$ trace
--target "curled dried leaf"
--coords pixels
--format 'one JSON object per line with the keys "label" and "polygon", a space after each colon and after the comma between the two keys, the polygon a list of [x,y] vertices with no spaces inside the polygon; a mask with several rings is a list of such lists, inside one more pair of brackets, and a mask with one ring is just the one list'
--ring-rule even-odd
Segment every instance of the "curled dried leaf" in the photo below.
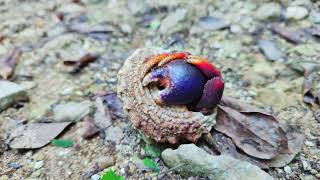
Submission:
{"label": "curled dried leaf", "polygon": [[279,154],[277,156],[270,160],[261,160],[260,162],[265,164],[270,167],[283,167],[292,161],[295,157],[301,150],[304,144],[305,139],[305,135],[302,133],[298,131],[293,128],[289,127],[285,127],[282,129],[284,129],[287,135],[288,143],[288,145],[290,152],[291,153]]}
{"label": "curled dried leaf", "polygon": [[123,119],[126,118],[126,117],[123,111],[123,105],[121,101],[118,97],[116,93],[112,92],[110,93],[108,93],[102,96],[103,102],[107,107],[108,110],[110,114],[112,119],[121,118]]}
{"label": "curled dried leaf", "polygon": [[258,159],[251,156],[249,156],[244,153],[237,150],[236,146],[231,139],[225,135],[221,133],[216,131],[212,131],[211,133],[206,135],[205,138],[206,142],[211,146],[217,151],[221,154],[226,154],[238,159],[250,162],[251,163],[258,166],[263,169],[268,169],[269,167],[264,163],[259,161]]}
{"label": "curled dried leaf", "polygon": [[96,25],[93,26],[85,23],[75,23],[67,26],[68,32],[73,32],[83,34],[98,40],[106,40],[110,38],[110,33],[114,31],[115,31],[114,27],[110,25],[106,24],[102,24]]}
{"label": "curled dried leaf", "polygon": [[304,34],[302,32],[296,31],[291,31],[284,27],[282,27],[278,25],[274,25],[270,28],[273,33],[277,34],[286,40],[292,43],[297,44],[304,42]]}
{"label": "curled dried leaf", "polygon": [[225,134],[231,138],[235,144],[247,154],[257,158],[266,159],[271,159],[280,153],[288,152],[288,143],[287,138],[285,133],[280,126],[278,121],[273,116],[247,104],[232,98],[224,96],[221,105],[218,106],[218,111],[216,120],[217,122],[214,127],[216,130]]}
{"label": "curled dried leaf", "polygon": [[95,124],[94,119],[89,117],[86,117],[84,120],[84,130],[82,136],[85,139],[90,139],[94,137],[94,136],[98,134],[99,130],[99,129]]}
{"label": "curled dried leaf", "polygon": [[192,112],[184,105],[164,105],[162,106],[155,102],[156,97],[159,89],[156,87],[143,86],[142,82],[148,72],[158,64],[154,61],[147,61],[147,58],[158,53],[151,49],[138,49],[126,60],[118,75],[119,82],[118,87],[118,95],[123,102],[124,108],[133,124],[136,128],[142,130],[147,135],[151,137],[158,142],[168,142],[173,144],[177,143],[181,138],[195,142],[200,138],[202,134],[210,131],[215,122],[213,114],[206,116],[199,112]]}
{"label": "curled dried leaf", "polygon": [[274,167],[283,167],[292,161],[296,155],[300,152],[303,146],[305,139],[305,135],[295,129],[291,127],[284,127],[282,126],[286,133],[288,141],[288,146],[291,153],[279,154],[270,160],[260,159],[246,154],[242,151],[239,151],[234,143],[230,138],[223,134],[217,131],[213,131],[205,136],[204,137],[207,143],[217,151],[222,154],[227,154],[237,159],[247,161],[258,166],[263,169],[268,169]]}
{"label": "curled dried leaf", "polygon": [[308,29],[308,31],[309,33],[315,37],[320,38],[320,26],[314,26]]}
{"label": "curled dried leaf", "polygon": [[316,87],[318,83],[319,81],[320,83],[320,77],[318,73],[317,72],[319,69],[319,64],[307,63],[303,65],[304,70],[304,74],[303,91],[303,101],[308,104],[313,105],[317,104],[320,105],[320,90]]}
{"label": "curled dried leaf", "polygon": [[86,66],[90,63],[94,61],[99,58],[99,55],[98,55],[87,53],[87,54],[83,56],[78,60],[66,60],[62,63],[64,63],[64,65],[69,66],[73,66],[73,67],[71,71],[71,73],[75,73],[80,71],[80,69]]}
{"label": "curled dried leaf", "polygon": [[0,43],[7,38],[6,37],[5,35],[0,35]]}
{"label": "curled dried leaf", "polygon": [[20,126],[19,126],[12,132],[11,133],[9,139],[9,146],[14,149],[33,149],[40,148],[51,142],[51,140],[58,136],[69,124],[70,126],[70,122],[66,122],[64,123],[32,123]]}
{"label": "curled dried leaf", "polygon": [[19,59],[22,53],[21,49],[17,47],[15,47],[4,57],[0,59],[0,75],[3,79],[7,79],[11,77],[13,73]]}

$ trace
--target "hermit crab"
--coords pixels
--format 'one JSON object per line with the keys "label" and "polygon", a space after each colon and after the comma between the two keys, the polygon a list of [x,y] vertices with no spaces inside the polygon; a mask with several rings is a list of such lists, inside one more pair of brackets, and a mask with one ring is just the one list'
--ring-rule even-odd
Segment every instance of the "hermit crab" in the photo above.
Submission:
{"label": "hermit crab", "polygon": [[215,122],[215,118],[212,113],[213,109],[219,102],[222,96],[224,88],[224,83],[220,71],[205,58],[192,55],[187,52],[157,53],[154,49],[137,49],[125,62],[118,74],[118,94],[124,105],[124,109],[127,113],[134,126],[148,136],[159,142],[168,142],[174,144],[184,139],[195,142],[200,138],[202,134],[210,131]]}

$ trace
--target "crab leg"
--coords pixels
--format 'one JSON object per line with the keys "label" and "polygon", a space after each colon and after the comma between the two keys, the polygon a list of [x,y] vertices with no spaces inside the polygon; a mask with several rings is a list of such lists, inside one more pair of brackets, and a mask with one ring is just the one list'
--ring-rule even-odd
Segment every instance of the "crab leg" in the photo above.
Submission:
{"label": "crab leg", "polygon": [[214,66],[210,63],[209,64],[208,59],[198,56],[189,55],[188,57],[187,55],[187,59],[186,61],[191,64],[192,64],[201,70],[205,75],[208,79],[211,79],[215,77],[221,77],[221,72]]}
{"label": "crab leg", "polygon": [[218,104],[221,99],[223,93],[224,87],[224,83],[221,77],[215,77],[212,79],[207,81],[204,87],[203,93],[201,98],[199,102],[197,103],[196,108],[196,109],[205,113],[205,112],[209,112]]}
{"label": "crab leg", "polygon": [[171,61],[174,60],[180,59],[183,60],[189,55],[191,54],[187,52],[178,52],[176,53],[172,53],[168,55],[168,56],[164,58],[159,62],[158,66],[162,66]]}

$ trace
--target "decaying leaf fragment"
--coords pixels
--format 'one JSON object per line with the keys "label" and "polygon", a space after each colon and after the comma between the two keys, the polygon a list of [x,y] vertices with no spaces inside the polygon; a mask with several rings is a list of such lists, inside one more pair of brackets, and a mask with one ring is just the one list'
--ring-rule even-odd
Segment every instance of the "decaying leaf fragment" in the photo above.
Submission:
{"label": "decaying leaf fragment", "polygon": [[290,127],[282,126],[286,134],[288,141],[288,145],[290,152],[283,154],[279,154],[271,159],[260,159],[246,154],[242,151],[239,151],[236,146],[230,138],[224,134],[213,130],[210,134],[206,134],[204,137],[205,140],[213,149],[221,154],[227,154],[235,158],[240,160],[247,161],[258,166],[263,169],[268,169],[274,167],[283,167],[291,162],[295,157],[301,150],[304,144],[305,139],[305,135],[295,129]]}
{"label": "decaying leaf fragment", "polygon": [[13,73],[19,59],[22,53],[21,49],[17,47],[15,47],[4,57],[0,58],[0,77],[4,79],[8,79]]}
{"label": "decaying leaf fragment", "polygon": [[297,44],[304,42],[304,34],[302,32],[296,31],[291,31],[286,28],[287,27],[282,27],[278,25],[272,25],[271,28],[270,28],[273,33],[277,34],[288,41],[292,43]]}
{"label": "decaying leaf fragment", "polygon": [[123,105],[121,101],[118,97],[116,93],[112,92],[110,92],[101,97],[103,100],[103,102],[107,107],[112,119],[120,118],[123,119],[126,117],[123,111]]}
{"label": "decaying leaf fragment", "polygon": [[288,127],[283,127],[286,133],[288,141],[288,145],[290,152],[291,153],[279,154],[277,156],[270,160],[261,160],[260,162],[265,164],[270,167],[283,167],[292,161],[295,157],[301,150],[304,144],[305,139],[305,135],[298,131],[292,128]]}
{"label": "decaying leaf fragment", "polygon": [[269,167],[264,163],[259,161],[258,159],[251,156],[249,156],[242,152],[239,152],[236,147],[236,146],[231,139],[222,133],[218,132],[213,130],[210,134],[206,134],[206,136],[204,136],[207,143],[211,146],[217,151],[221,154],[226,154],[231,156],[237,159],[250,162],[250,163],[258,166],[263,169],[268,169]]}
{"label": "decaying leaf fragment", "polygon": [[318,69],[319,71],[320,67],[318,64],[312,63],[305,63],[303,66],[304,70],[304,74],[303,91],[303,101],[308,104],[313,105],[317,104],[320,105],[320,87],[317,87],[320,81],[320,74],[318,74]]}
{"label": "decaying leaf fragment", "polygon": [[314,26],[308,29],[308,31],[309,33],[315,37],[320,38],[320,26]]}
{"label": "decaying leaf fragment", "polygon": [[110,33],[116,30],[113,27],[113,26],[106,24],[102,24],[94,25],[94,26],[84,23],[77,23],[75,24],[71,24],[67,25],[68,32],[73,32],[86,35],[87,36],[91,37],[98,40],[106,40],[110,38]]}
{"label": "decaying leaf fragment", "polygon": [[118,87],[118,95],[123,102],[125,110],[133,124],[136,128],[143,131],[148,136],[159,142],[168,142],[173,144],[178,143],[179,139],[184,139],[195,142],[200,138],[203,133],[208,133],[215,123],[215,119],[213,115],[203,115],[202,113],[189,111],[185,105],[160,105],[155,102],[156,96],[159,91],[160,90],[156,87],[143,86],[142,82],[148,72],[158,64],[155,62],[146,62],[147,58],[159,53],[152,49],[138,49],[127,59],[118,74],[118,78],[119,82]]}
{"label": "decaying leaf fragment", "polygon": [[223,133],[230,137],[235,144],[247,154],[261,159],[271,159],[280,153],[288,152],[288,141],[285,133],[280,126],[278,121],[273,116],[262,111],[247,104],[226,96],[224,96],[221,102],[221,105],[218,106],[218,112],[216,120],[217,122],[214,128],[218,131]]}
{"label": "decaying leaf fragment", "polygon": [[66,122],[64,123],[33,123],[20,126],[13,131],[10,135],[9,142],[9,146],[14,149],[31,149],[40,148],[51,142],[51,140],[58,136],[70,123],[71,122]]}
{"label": "decaying leaf fragment", "polygon": [[83,127],[84,125],[83,130],[82,136],[84,139],[88,139],[92,138],[99,133],[100,130],[99,129],[95,124],[94,119],[90,117],[85,117]]}
{"label": "decaying leaf fragment", "polygon": [[64,63],[64,65],[68,66],[72,66],[72,68],[71,73],[75,73],[80,71],[80,69],[86,66],[90,63],[94,61],[99,58],[99,56],[94,54],[87,53],[87,54],[81,57],[80,59],[76,60],[66,60],[62,63]]}

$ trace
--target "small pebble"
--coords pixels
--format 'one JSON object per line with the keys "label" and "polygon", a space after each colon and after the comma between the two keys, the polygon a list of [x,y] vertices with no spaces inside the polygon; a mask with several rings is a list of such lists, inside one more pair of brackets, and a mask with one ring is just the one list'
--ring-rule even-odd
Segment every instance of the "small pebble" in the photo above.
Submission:
{"label": "small pebble", "polygon": [[63,161],[58,161],[58,166],[61,166],[65,163]]}
{"label": "small pebble", "polygon": [[311,174],[317,174],[318,173],[317,170],[313,169],[310,170]]}
{"label": "small pebble", "polygon": [[302,160],[302,165],[304,170],[311,170],[312,169],[310,165],[307,161]]}
{"label": "small pebble", "polygon": [[9,163],[7,166],[10,168],[17,169],[21,168],[23,166],[21,164],[17,163]]}
{"label": "small pebble", "polygon": [[312,142],[307,140],[306,142],[305,140],[305,145],[310,147],[314,147],[316,145]]}
{"label": "small pebble", "polygon": [[115,163],[115,158],[112,156],[105,156],[107,157],[102,156],[100,158],[99,156],[96,160],[96,163],[99,168],[100,169],[104,169],[114,165]]}
{"label": "small pebble", "polygon": [[39,161],[35,163],[33,167],[35,170],[39,169],[43,167],[44,163],[43,161]]}
{"label": "small pebble", "polygon": [[272,2],[270,3],[266,3],[264,4],[256,10],[255,17],[259,19],[264,20],[270,18],[275,18],[280,16],[281,12],[281,8],[280,4]]}
{"label": "small pebble", "polygon": [[93,180],[99,180],[100,179],[100,175],[96,174],[92,175],[90,179]]}
{"label": "small pebble", "polygon": [[2,175],[4,176],[0,176],[0,180],[9,180],[9,177],[6,175]]}
{"label": "small pebble", "polygon": [[32,179],[33,178],[36,178],[40,176],[42,174],[42,170],[40,169],[35,171],[31,174]]}
{"label": "small pebble", "polygon": [[307,15],[308,17],[308,13],[309,13],[307,9],[301,6],[292,6],[288,7],[286,11],[285,16],[288,19],[292,19],[299,20],[304,19]]}
{"label": "small pebble", "polygon": [[286,173],[287,174],[291,174],[292,172],[291,168],[289,166],[285,166],[284,169],[284,170]]}

